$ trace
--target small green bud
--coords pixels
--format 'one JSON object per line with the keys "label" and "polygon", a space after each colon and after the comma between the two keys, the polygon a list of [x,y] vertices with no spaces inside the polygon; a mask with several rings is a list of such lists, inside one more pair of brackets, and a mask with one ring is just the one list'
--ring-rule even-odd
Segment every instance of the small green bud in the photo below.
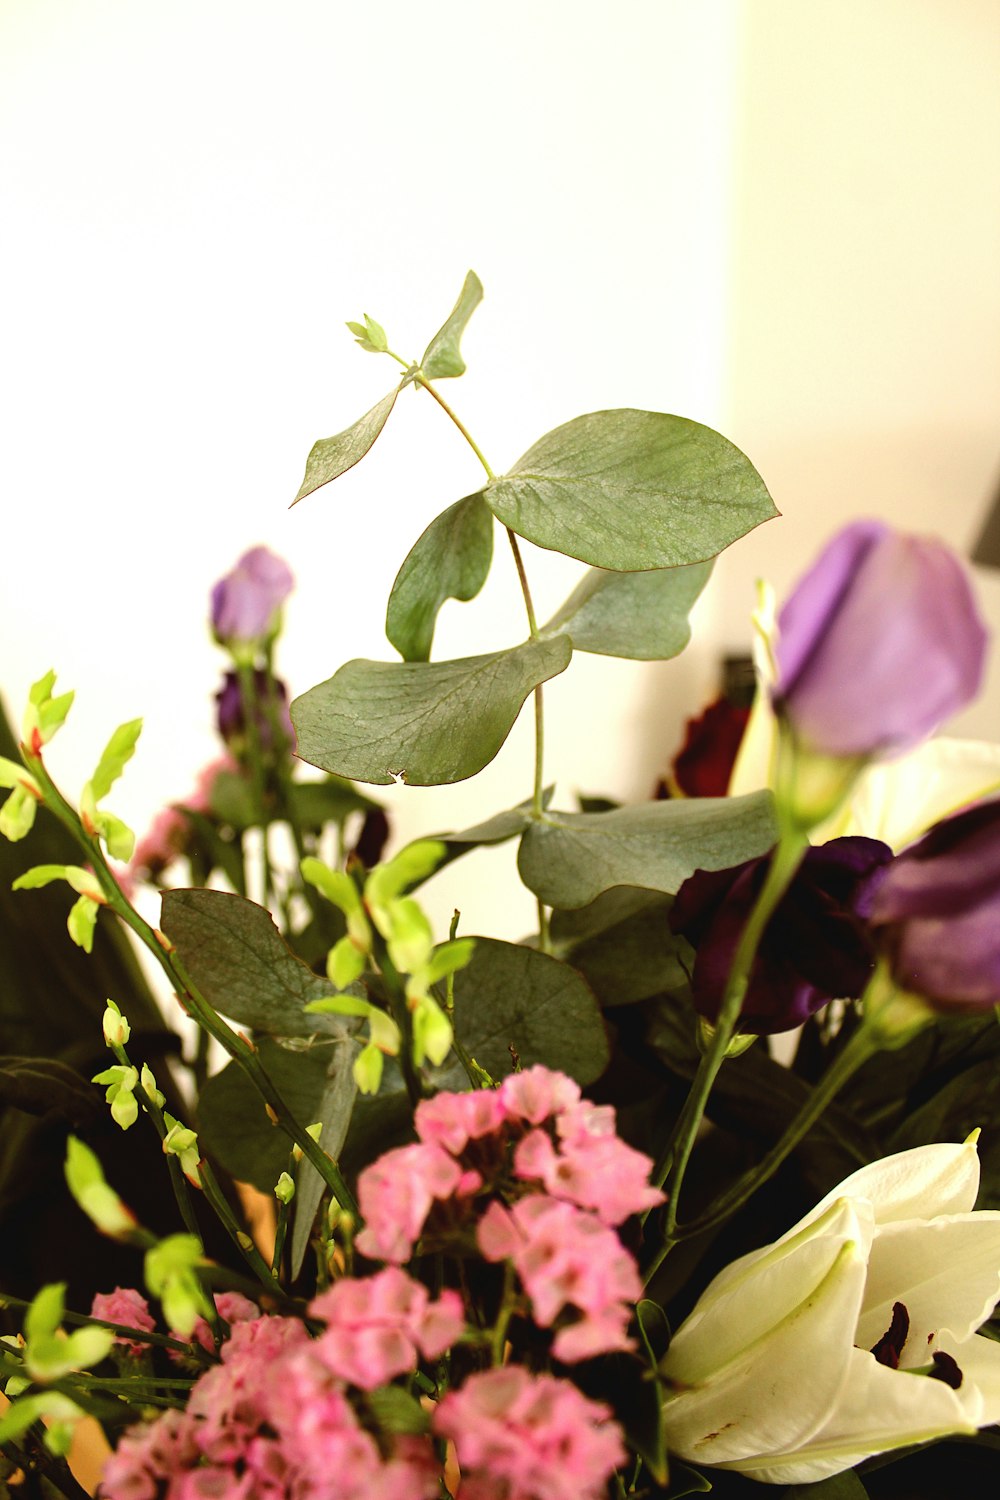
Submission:
{"label": "small green bud", "polygon": [[118,1007],[112,1000],[108,999],[103,1019],[103,1033],[106,1043],[111,1047],[123,1047],[128,1043],[131,1034],[130,1025]]}
{"label": "small green bud", "polygon": [[[322,1122],[317,1122],[305,1127],[305,1133],[317,1144],[319,1144],[323,1130],[323,1126]],[[296,1163],[301,1162],[303,1155],[302,1148],[296,1144],[292,1148],[292,1155]]]}
{"label": "small green bud", "polygon": [[366,955],[349,935],[345,935],[330,949],[327,959],[326,969],[328,977],[338,990],[344,990],[361,976],[365,967]]}
{"label": "small green bud", "polygon": [[383,1054],[375,1044],[370,1042],[360,1052],[353,1066],[353,1075],[359,1091],[363,1094],[372,1095],[377,1093],[380,1085],[383,1069]]}
{"label": "small green bud", "polygon": [[140,1080],[143,1090],[156,1106],[162,1110],[165,1100],[165,1096],[157,1087],[154,1075],[148,1065],[143,1063],[140,1074]]}
{"label": "small green bud", "polygon": [[92,1077],[92,1082],[107,1085],[105,1100],[111,1107],[112,1118],[124,1131],[134,1124],[138,1116],[138,1103],[133,1092],[139,1081],[138,1071],[133,1066],[117,1064]]}
{"label": "small green bud", "polygon": [[295,1184],[294,1180],[287,1171],[283,1171],[280,1176],[274,1188],[274,1195],[281,1204],[286,1205],[291,1203],[295,1195]]}
{"label": "small green bud", "polygon": [[435,1000],[429,996],[424,996],[418,1002],[413,1014],[413,1050],[415,1063],[419,1066],[426,1056],[436,1066],[441,1066],[452,1047],[453,1033],[451,1023]]}

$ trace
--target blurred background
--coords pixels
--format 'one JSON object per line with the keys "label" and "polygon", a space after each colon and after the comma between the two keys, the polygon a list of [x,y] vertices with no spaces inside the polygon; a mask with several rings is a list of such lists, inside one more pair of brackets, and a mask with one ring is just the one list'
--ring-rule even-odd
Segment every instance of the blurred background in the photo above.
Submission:
{"label": "blurred background", "polygon": [[[679,413],[720,429],[752,458],[784,514],[725,554],[696,615],[693,647],[671,664],[636,664],[580,655],[547,689],[547,763],[565,807],[575,791],[645,798],[678,746],[684,720],[717,691],[721,656],[746,650],[757,575],[785,590],[832,531],[855,515],[878,515],[970,550],[1000,489],[1000,8],[996,0],[657,0],[510,0],[502,9],[446,0],[347,5],[337,0],[175,0],[168,8],[118,0],[4,0],[0,8],[0,263],[5,291],[0,371],[3,561],[0,688],[18,718],[29,684],[51,665],[79,698],[49,764],[74,797],[115,724],[142,714],[145,737],[111,804],[141,834],[161,805],[184,796],[215,749],[212,696],[225,663],[206,628],[209,587],[247,547],[263,542],[287,558],[297,577],[278,666],[298,694],[354,656],[393,657],[383,634],[385,600],[401,560],[433,515],[480,484],[475,459],[427,397],[406,392],[381,442],[361,467],[289,511],[312,442],[346,427],[395,383],[390,364],[357,350],[343,320],[373,314],[403,354],[418,356],[474,267],[487,291],[462,344],[470,370],[447,393],[499,472],[548,429],[584,411],[629,405]],[[529,794],[532,757],[530,713],[481,777],[453,788],[390,788],[396,840],[475,822]],[[515,937],[532,926],[534,903],[516,892],[511,846],[463,860],[426,888],[440,928],[458,903],[465,929]],[[444,606],[434,656],[477,654],[522,639],[524,627],[514,571],[499,548],[492,579],[476,603]],[[540,618],[559,605],[581,568],[525,545]],[[957,730],[1000,737],[1000,664]],[[978,569],[979,598],[994,629],[1000,624],[1000,572]]]}

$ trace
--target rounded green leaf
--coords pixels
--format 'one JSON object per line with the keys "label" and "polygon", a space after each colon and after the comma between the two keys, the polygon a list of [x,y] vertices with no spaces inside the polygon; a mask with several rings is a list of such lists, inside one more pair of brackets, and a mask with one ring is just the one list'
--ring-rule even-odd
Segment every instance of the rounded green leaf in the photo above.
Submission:
{"label": "rounded green leaf", "polygon": [[388,601],[385,635],[406,661],[427,661],[430,655],[437,615],[442,604],[450,597],[465,603],[479,594],[489,572],[493,547],[493,517],[481,494],[474,494],[455,503],[433,520],[414,545],[399,570]]}
{"label": "rounded green leaf", "polygon": [[739,450],[714,430],[678,416],[626,408],[582,415],[545,435],[504,475],[491,482],[482,493],[496,516],[513,531],[538,545],[603,568],[630,571],[679,566],[707,560],[759,524],[778,514],[759,474]]}
{"label": "rounded green leaf", "polygon": [[331,678],[292,702],[291,713],[297,736],[297,754],[309,763],[354,779],[386,785],[398,780],[419,785],[451,783],[473,776],[496,756],[529,693],[540,683],[564,671],[573,653],[568,636],[560,635],[551,639],[530,641],[508,651],[438,663],[383,663],[360,659],[349,662]]}
{"label": "rounded green leaf", "polygon": [[575,649],[591,653],[640,660],[667,660],[680,654],[690,639],[689,613],[711,575],[711,561],[681,567],[634,572],[617,572],[591,568],[543,630],[546,635],[562,631],[569,633]]}

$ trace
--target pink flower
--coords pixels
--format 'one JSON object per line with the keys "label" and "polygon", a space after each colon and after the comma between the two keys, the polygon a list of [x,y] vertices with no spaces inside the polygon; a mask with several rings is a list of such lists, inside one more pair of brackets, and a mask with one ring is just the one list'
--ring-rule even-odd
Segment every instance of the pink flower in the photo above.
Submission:
{"label": "pink flower", "polygon": [[448,1198],[463,1185],[463,1172],[458,1163],[438,1145],[420,1143],[389,1151],[361,1173],[358,1180],[358,1201],[366,1227],[357,1235],[355,1243],[362,1253],[371,1258],[399,1263],[408,1259],[421,1232],[433,1202]]}
{"label": "pink flower", "polygon": [[185,1412],[168,1410],[153,1423],[133,1426],[120,1439],[117,1448],[105,1464],[98,1493],[106,1500],[156,1500],[163,1494],[162,1483],[198,1463],[199,1455],[194,1439],[194,1424]]}
{"label": "pink flower", "polygon": [[500,1092],[492,1089],[481,1089],[463,1093],[444,1092],[417,1104],[414,1119],[417,1134],[424,1143],[439,1145],[453,1155],[459,1155],[470,1141],[498,1132],[506,1119]]}
{"label": "pink flower", "polygon": [[573,1384],[548,1375],[533,1376],[521,1367],[513,1365],[470,1376],[461,1389],[447,1393],[435,1412],[433,1426],[438,1433],[454,1442],[462,1471],[461,1500],[599,1500],[614,1469],[626,1460],[621,1430],[611,1419],[609,1407],[587,1400]]}
{"label": "pink flower", "polygon": [[534,1129],[517,1145],[514,1161],[515,1175],[522,1179],[539,1179],[551,1195],[594,1211],[605,1225],[619,1225],[632,1215],[662,1203],[665,1195],[648,1183],[652,1160],[620,1140],[615,1133],[615,1111],[609,1106],[596,1106],[584,1100],[556,1118],[558,1151],[546,1131]]}
{"label": "pink flower", "polygon": [[193,791],[185,800],[185,805],[198,812],[208,813],[211,808],[212,791],[217,777],[221,774],[240,774],[240,769],[236,760],[227,753],[206,764],[197,774]]}
{"label": "pink flower", "polygon": [[580,1099],[580,1087],[564,1074],[550,1070],[542,1065],[537,1065],[508,1077],[501,1083],[499,1094],[506,1117],[511,1120],[525,1120],[535,1125],[574,1106]]}
{"label": "pink flower", "polygon": [[[221,1318],[231,1325],[260,1318],[261,1311],[258,1305],[239,1293],[226,1291],[217,1294],[214,1299],[216,1308]],[[204,1317],[198,1317],[189,1338],[185,1338],[172,1329],[171,1336],[180,1342],[199,1344],[209,1354],[215,1354],[215,1344],[210,1327]],[[171,1351],[171,1357],[177,1361],[185,1358],[176,1351]]]}
{"label": "pink flower", "polygon": [[541,1193],[522,1198],[509,1210],[494,1201],[478,1225],[477,1242],[487,1261],[511,1260],[530,1299],[535,1320],[540,1326],[551,1327],[564,1311],[578,1312],[580,1317],[558,1330],[553,1345],[555,1357],[570,1363],[601,1353],[634,1347],[625,1333],[631,1316],[631,1304],[643,1294],[636,1264],[611,1228],[604,1227],[594,1215]]}
{"label": "pink flower", "polygon": [[169,866],[186,849],[190,830],[190,826],[183,814],[173,807],[168,807],[159,812],[154,818],[149,830],[136,846],[128,866],[128,876],[133,877],[137,872],[154,878]]}
{"label": "pink flower", "polygon": [[462,1298],[448,1289],[433,1304],[425,1287],[394,1266],[375,1275],[366,1279],[343,1278],[311,1302],[309,1314],[327,1321],[327,1330],[315,1346],[317,1355],[336,1376],[367,1391],[416,1368],[418,1353],[429,1359],[438,1356],[458,1338],[464,1327]]}
{"label": "pink flower", "polygon": [[[111,1293],[95,1294],[91,1308],[91,1317],[141,1331],[152,1332],[156,1324],[150,1313],[148,1301],[136,1289],[116,1287]],[[141,1355],[150,1347],[144,1341],[134,1341],[117,1334],[114,1342],[132,1355]]]}

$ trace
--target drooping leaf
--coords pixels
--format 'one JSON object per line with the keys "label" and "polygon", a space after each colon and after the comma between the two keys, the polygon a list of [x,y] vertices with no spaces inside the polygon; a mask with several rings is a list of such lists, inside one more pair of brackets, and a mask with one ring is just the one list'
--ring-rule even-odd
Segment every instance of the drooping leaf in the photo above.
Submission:
{"label": "drooping leaf", "polygon": [[309,1001],[334,993],[330,982],[316,975],[289,950],[267,910],[237,895],[208,889],[163,891],[160,928],[174,944],[183,964],[199,990],[219,1012],[239,1024],[274,1035],[300,1038],[331,1031],[339,1025],[335,1018],[305,1014],[303,1007]]}
{"label": "drooping leaf", "polygon": [[728,868],[767,852],[776,842],[777,830],[771,793],[761,792],[738,798],[685,799],[646,803],[597,814],[548,813],[544,820],[533,822],[522,838],[517,864],[523,881],[546,905],[570,909],[584,906],[615,885],[632,885],[673,894],[696,868],[711,870]]}
{"label": "drooping leaf", "polygon": [[327,771],[386,786],[397,779],[422,786],[449,783],[473,776],[494,758],[506,738],[526,697],[537,685],[563,671],[571,658],[571,644],[565,635],[546,640],[529,641],[507,651],[439,663],[384,663],[358,659],[345,664],[336,674],[294,701],[291,710],[298,740],[297,755]]}
{"label": "drooping leaf", "polygon": [[396,387],[385,396],[371,409],[348,428],[332,437],[318,441],[313,445],[307,460],[305,475],[292,505],[324,485],[336,479],[359,462],[371,450],[390,415],[400,387]]}
{"label": "drooping leaf", "polygon": [[538,1062],[565,1072],[582,1084],[590,1083],[604,1071],[609,1057],[607,1035],[597,1002],[585,981],[573,968],[532,948],[477,936],[470,963],[454,977],[454,1031],[471,1056],[496,1079],[512,1071],[512,1047],[525,1068]]}
{"label": "drooping leaf", "polygon": [[493,515],[479,493],[456,502],[431,522],[406,557],[393,584],[387,607],[386,636],[407,662],[429,660],[438,610],[449,597],[466,603],[479,593],[490,570],[493,544]]}
{"label": "drooping leaf", "polygon": [[8,1104],[29,1114],[62,1118],[75,1128],[91,1122],[100,1112],[99,1097],[77,1070],[64,1062],[43,1057],[1,1056],[0,1061],[0,1104]]}
{"label": "drooping leaf", "polygon": [[690,639],[689,612],[711,575],[711,561],[687,566],[630,573],[593,569],[587,573],[563,605],[542,630],[544,635],[564,631],[570,635],[575,649],[591,653],[641,660],[665,660],[679,655]]}
{"label": "drooping leaf", "polygon": [[425,376],[430,379],[457,377],[464,373],[466,366],[460,352],[460,340],[472,314],[483,298],[483,287],[476,273],[470,270],[467,274],[459,298],[446,321],[430,341],[421,360],[421,367]]}
{"label": "drooping leaf", "polygon": [[760,523],[778,514],[759,475],[744,455],[714,430],[675,415],[621,408],[581,416],[545,435],[506,472],[484,488],[484,498],[501,521],[527,540],[602,568],[631,571],[678,566],[707,560]]}

